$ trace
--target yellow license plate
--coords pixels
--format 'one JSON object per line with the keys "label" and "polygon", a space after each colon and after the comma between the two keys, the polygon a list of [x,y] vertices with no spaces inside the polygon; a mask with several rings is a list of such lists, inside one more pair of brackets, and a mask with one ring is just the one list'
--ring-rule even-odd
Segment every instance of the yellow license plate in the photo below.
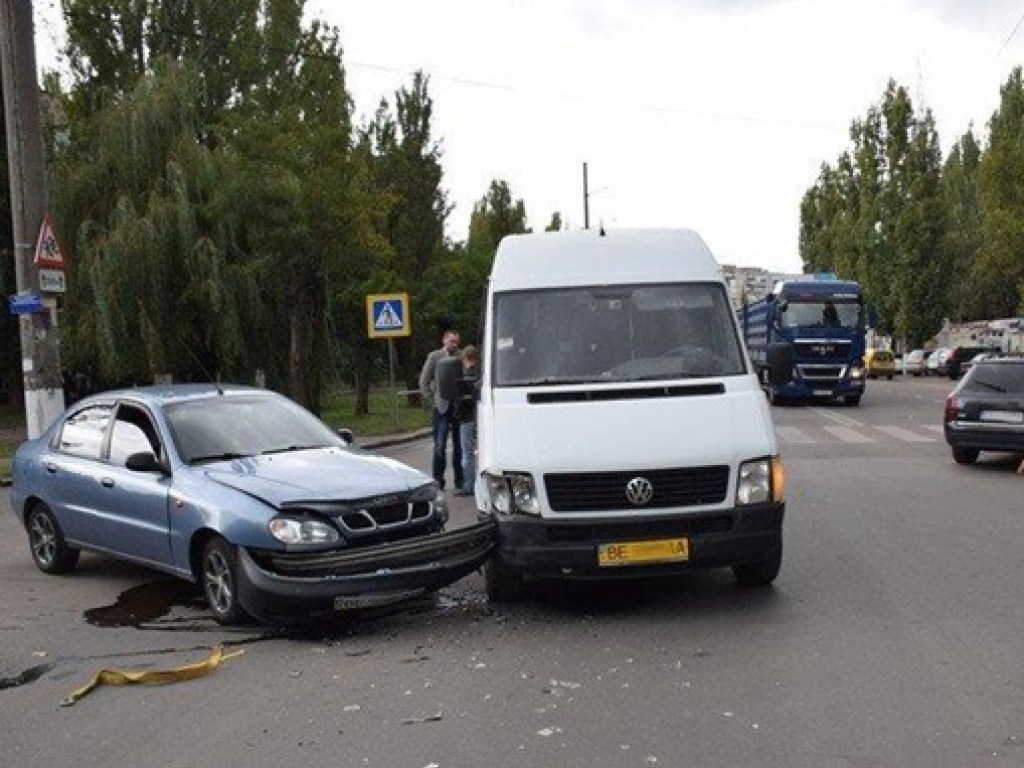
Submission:
{"label": "yellow license plate", "polygon": [[600,544],[598,548],[598,563],[601,567],[687,561],[689,558],[689,543],[687,538]]}

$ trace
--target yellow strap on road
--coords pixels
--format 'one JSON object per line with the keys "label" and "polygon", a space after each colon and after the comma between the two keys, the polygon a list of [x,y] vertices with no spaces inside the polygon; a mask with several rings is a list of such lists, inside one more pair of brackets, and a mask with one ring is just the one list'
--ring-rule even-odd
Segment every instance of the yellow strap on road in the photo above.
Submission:
{"label": "yellow strap on road", "polygon": [[159,684],[165,684],[202,677],[217,669],[221,662],[241,655],[245,650],[240,649],[225,655],[222,644],[217,644],[211,650],[210,654],[205,660],[168,669],[127,670],[114,668],[100,670],[88,683],[71,693],[61,702],[61,706],[71,706],[100,685]]}

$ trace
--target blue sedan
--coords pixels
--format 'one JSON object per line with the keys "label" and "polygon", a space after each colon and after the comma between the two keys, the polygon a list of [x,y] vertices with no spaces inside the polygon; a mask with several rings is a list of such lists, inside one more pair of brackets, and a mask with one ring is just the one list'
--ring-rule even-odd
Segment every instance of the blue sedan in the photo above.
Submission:
{"label": "blue sedan", "polygon": [[83,549],[120,557],[200,584],[212,614],[222,623],[237,623],[251,616],[264,620],[381,605],[411,598],[454,581],[480,566],[491,554],[497,535],[490,523],[444,532],[449,512],[443,494],[429,476],[399,462],[362,451],[289,398],[260,388],[206,384],[143,387],[103,393],[78,401],[41,436],[20,445],[12,462],[11,506],[27,530],[31,555],[42,572],[58,574],[73,570]]}

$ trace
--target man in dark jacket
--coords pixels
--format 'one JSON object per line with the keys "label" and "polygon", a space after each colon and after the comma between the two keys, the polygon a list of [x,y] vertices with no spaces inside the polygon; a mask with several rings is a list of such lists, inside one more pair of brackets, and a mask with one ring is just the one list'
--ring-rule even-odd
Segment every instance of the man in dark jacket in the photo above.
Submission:
{"label": "man in dark jacket", "polygon": [[445,330],[442,339],[442,347],[433,351],[427,356],[419,378],[420,392],[425,401],[431,404],[434,447],[432,469],[433,476],[441,488],[445,488],[445,478],[447,443],[449,434],[452,438],[452,462],[456,488],[462,488],[464,484],[461,444],[460,444],[458,423],[455,417],[453,404],[442,398],[437,390],[436,371],[438,361],[444,357],[459,355],[460,334],[453,330]]}
{"label": "man in dark jacket", "polygon": [[461,450],[463,483],[454,491],[455,495],[469,496],[473,495],[476,476],[476,407],[478,392],[478,354],[476,346],[470,345],[463,350],[462,357],[463,374],[460,384],[460,397],[456,404],[455,414],[459,425],[459,439]]}

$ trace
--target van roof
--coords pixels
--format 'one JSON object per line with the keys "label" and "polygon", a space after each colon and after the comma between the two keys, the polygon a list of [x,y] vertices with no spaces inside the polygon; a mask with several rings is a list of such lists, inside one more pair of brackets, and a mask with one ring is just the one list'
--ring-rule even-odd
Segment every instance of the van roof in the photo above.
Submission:
{"label": "van roof", "polygon": [[509,235],[501,241],[492,269],[491,283],[493,290],[514,290],[557,286],[686,281],[722,281],[718,265],[708,247],[696,232],[688,229],[612,229],[603,234],[596,230],[582,230]]}

